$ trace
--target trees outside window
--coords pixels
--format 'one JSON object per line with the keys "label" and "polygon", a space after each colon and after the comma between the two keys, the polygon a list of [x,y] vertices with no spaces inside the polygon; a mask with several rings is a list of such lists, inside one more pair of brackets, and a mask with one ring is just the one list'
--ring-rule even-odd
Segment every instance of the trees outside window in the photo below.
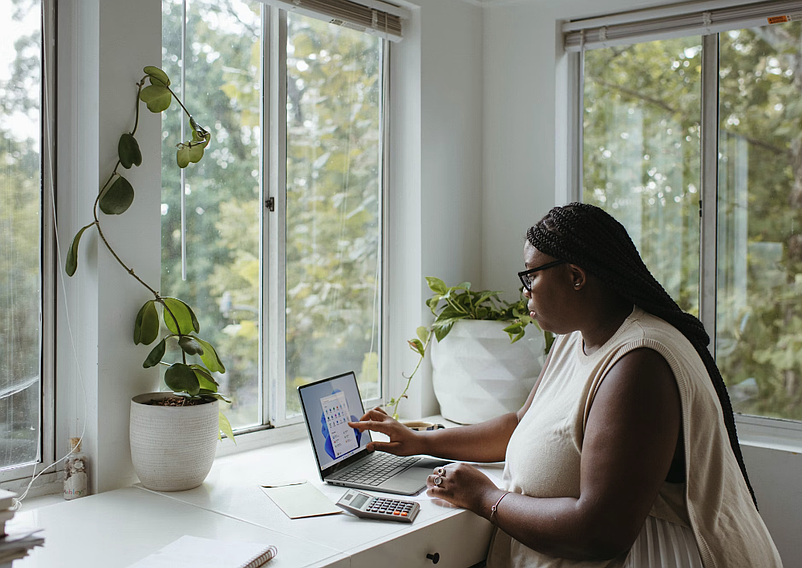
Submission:
{"label": "trees outside window", "polygon": [[[718,33],[717,84],[702,83],[705,41],[699,36],[588,50],[584,59],[583,171],[582,200],[604,207],[628,228],[647,265],[681,307],[699,316],[700,296],[715,298],[715,322],[705,322],[714,342],[716,360],[729,387],[736,412],[802,421],[802,140],[802,52],[799,47],[802,24],[796,22]],[[701,206],[710,207],[717,207],[717,252],[710,257],[716,266],[703,267],[700,252]],[[716,197],[701,204],[701,172],[703,167],[718,167]],[[708,96],[715,99],[719,115],[718,129],[702,132],[701,108]],[[718,148],[717,164],[702,164],[701,146],[706,136],[716,136]],[[700,290],[700,273],[708,268],[716,277],[711,290]]]}
{"label": "trees outside window", "polygon": [[[175,166],[173,133],[180,130],[178,109],[169,109],[164,119],[162,186],[162,292],[184,298],[206,318],[199,323],[224,359],[227,373],[220,376],[221,392],[230,393],[234,403],[226,413],[236,429],[300,420],[296,386],[348,370],[355,370],[365,399],[381,397],[380,370],[382,273],[382,106],[385,39],[251,1],[163,0],[163,64],[200,123],[211,130],[213,138],[202,163],[180,171]],[[186,252],[187,280],[182,279],[182,247]]]}

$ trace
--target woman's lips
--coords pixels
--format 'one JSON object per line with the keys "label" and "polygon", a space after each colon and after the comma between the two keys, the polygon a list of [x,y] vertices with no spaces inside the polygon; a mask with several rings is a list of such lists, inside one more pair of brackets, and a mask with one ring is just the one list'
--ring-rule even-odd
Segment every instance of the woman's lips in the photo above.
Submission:
{"label": "woman's lips", "polygon": [[529,314],[530,318],[535,319],[536,319],[536,313],[534,311],[530,311]]}

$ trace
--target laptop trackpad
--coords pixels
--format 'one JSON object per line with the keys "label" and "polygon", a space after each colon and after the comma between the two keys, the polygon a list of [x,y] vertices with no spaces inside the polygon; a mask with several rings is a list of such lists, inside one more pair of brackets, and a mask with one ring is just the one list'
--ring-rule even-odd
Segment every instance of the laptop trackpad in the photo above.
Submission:
{"label": "laptop trackpad", "polygon": [[432,458],[423,458],[413,466],[402,472],[395,475],[376,489],[393,492],[400,492],[411,495],[416,494],[425,489],[427,477],[432,474],[435,467],[446,465],[450,462]]}

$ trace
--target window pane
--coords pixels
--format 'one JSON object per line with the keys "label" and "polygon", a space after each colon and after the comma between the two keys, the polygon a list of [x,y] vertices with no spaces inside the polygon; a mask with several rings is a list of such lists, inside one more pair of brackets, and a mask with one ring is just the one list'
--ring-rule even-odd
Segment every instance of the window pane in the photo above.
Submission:
{"label": "window pane", "polygon": [[699,236],[701,43],[698,37],[592,50],[586,53],[584,62],[583,173],[582,200],[605,209],[625,226],[651,272],[683,309],[698,315],[699,303]]}
{"label": "window pane", "polygon": [[[194,308],[201,325],[200,336],[214,345],[226,367],[226,373],[218,376],[219,391],[230,396],[234,402],[221,408],[235,428],[260,423],[259,316],[261,190],[260,185],[261,144],[260,120],[261,104],[261,3],[232,0],[187,2],[186,57],[186,94],[180,93],[182,1],[174,0],[163,1],[163,65],[196,120],[211,130],[212,140],[202,161],[182,171],[176,165],[175,146],[179,141],[180,122],[188,120],[175,103],[163,116],[162,219],[162,293],[183,299]],[[181,193],[184,197],[187,279],[182,281],[181,258]]]}
{"label": "window pane", "polygon": [[0,0],[0,11],[6,15],[0,36],[0,170],[0,441],[0,469],[36,461],[39,453],[41,403],[40,398],[41,287],[40,254],[41,219],[40,168],[41,9],[38,1],[16,2]]}
{"label": "window pane", "polygon": [[355,370],[363,398],[380,396],[379,367],[380,337],[381,221],[380,119],[382,43],[377,37],[288,12],[287,67],[287,92],[286,327],[286,406],[288,415],[301,411],[293,391],[300,384],[348,370]]}
{"label": "window pane", "polygon": [[716,355],[736,410],[747,413],[802,420],[802,216],[802,136],[798,127],[802,111],[802,80],[797,71],[800,59],[800,22],[754,29],[737,30],[720,35],[720,76],[719,239]]}

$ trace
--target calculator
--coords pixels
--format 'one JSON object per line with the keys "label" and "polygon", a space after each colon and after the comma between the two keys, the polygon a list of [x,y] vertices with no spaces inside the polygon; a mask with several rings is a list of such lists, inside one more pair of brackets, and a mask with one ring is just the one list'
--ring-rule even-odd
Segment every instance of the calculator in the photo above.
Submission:
{"label": "calculator", "polygon": [[337,501],[336,505],[359,517],[383,520],[387,520],[412,523],[420,509],[420,503],[413,501],[408,501],[392,498],[377,497],[369,494],[354,490],[349,490]]}

